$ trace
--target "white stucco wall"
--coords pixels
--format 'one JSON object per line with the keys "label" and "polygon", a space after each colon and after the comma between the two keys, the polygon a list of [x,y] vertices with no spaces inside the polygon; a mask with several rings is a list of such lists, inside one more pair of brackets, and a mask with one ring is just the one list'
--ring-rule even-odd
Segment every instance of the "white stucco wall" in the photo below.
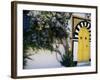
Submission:
{"label": "white stucco wall", "polygon": [[[43,68],[57,68],[62,67],[60,63],[61,62],[58,62],[62,60],[60,55],[57,53],[53,51],[54,52],[52,52],[48,50],[38,50],[37,53],[36,53],[30,49],[30,51],[29,49],[27,54],[31,54],[33,55],[29,56],[32,60],[28,59],[25,60],[27,61],[25,67],[24,65],[24,69],[35,69],[38,68],[36,69]],[[59,47],[60,48],[58,48],[62,55],[65,53],[63,45],[60,44]],[[59,61],[58,61],[58,60],[59,60]]]}

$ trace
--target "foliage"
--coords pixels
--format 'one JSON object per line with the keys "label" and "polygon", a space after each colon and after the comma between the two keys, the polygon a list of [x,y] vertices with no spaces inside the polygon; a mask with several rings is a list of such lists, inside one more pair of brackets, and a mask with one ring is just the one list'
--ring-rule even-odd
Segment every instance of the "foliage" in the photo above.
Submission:
{"label": "foliage", "polygon": [[[37,49],[37,50],[40,49],[47,49],[53,51],[54,49],[52,44],[55,43],[55,40],[59,40],[60,41],[64,38],[66,38],[67,39],[69,34],[68,31],[69,29],[67,25],[68,25],[68,13],[64,12],[57,12],[43,11],[39,11],[27,10],[23,10],[23,44],[24,60],[26,59],[24,58],[30,58],[28,57],[30,56],[26,55],[26,51],[28,47],[32,47],[34,49],[32,50]],[[64,58],[63,61],[66,57],[64,54]],[[23,61],[26,62],[22,64],[24,64],[27,62]],[[70,12],[69,14],[71,14]]]}
{"label": "foliage", "polygon": [[63,66],[68,67],[76,66],[77,64],[77,63],[73,61],[73,59],[71,51],[69,51],[69,53],[63,55],[62,59],[63,60],[59,62],[63,65]]}
{"label": "foliage", "polygon": [[[23,33],[23,38],[24,36],[23,42],[24,40],[23,44],[26,48],[28,46],[26,45],[33,47],[33,49],[35,48],[39,49],[43,48],[52,50],[53,48],[52,43],[54,43],[54,39],[59,39],[57,40],[64,38],[62,37],[66,37],[68,36],[67,33],[66,27],[67,29],[66,23],[67,25],[66,18],[66,13],[62,12],[55,12],[39,11],[28,11],[30,12],[26,11],[26,9],[23,13],[26,15],[24,16],[30,17],[29,23],[30,21],[28,28],[25,28],[28,30],[24,30]],[[27,14],[25,13],[27,12]],[[25,25],[24,27],[26,27]]]}

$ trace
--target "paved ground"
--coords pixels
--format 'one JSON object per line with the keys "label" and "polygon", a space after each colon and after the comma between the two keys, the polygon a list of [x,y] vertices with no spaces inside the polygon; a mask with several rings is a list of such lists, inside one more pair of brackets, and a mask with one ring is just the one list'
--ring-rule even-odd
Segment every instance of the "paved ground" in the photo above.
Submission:
{"label": "paved ground", "polygon": [[77,66],[90,66],[91,64],[91,62],[80,62],[82,63],[78,63]]}

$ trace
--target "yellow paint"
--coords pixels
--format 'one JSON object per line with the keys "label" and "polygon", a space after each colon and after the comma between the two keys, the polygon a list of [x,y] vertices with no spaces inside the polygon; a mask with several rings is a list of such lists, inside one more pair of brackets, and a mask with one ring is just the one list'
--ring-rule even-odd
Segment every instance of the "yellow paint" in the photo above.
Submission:
{"label": "yellow paint", "polygon": [[78,40],[78,62],[89,61],[90,55],[90,47],[89,38],[90,38],[89,34],[90,34],[87,29],[86,27],[82,27],[79,32],[78,37],[79,35]]}

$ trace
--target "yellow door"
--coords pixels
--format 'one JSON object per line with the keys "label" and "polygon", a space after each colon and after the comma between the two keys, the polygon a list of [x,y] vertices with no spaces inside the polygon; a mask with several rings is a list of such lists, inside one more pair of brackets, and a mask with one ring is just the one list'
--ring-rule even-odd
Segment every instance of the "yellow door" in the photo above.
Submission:
{"label": "yellow door", "polygon": [[82,27],[79,32],[78,37],[78,62],[89,61],[90,55],[90,46],[89,39],[90,39],[89,36],[90,38],[89,34],[91,33],[89,33],[87,28],[86,27]]}

